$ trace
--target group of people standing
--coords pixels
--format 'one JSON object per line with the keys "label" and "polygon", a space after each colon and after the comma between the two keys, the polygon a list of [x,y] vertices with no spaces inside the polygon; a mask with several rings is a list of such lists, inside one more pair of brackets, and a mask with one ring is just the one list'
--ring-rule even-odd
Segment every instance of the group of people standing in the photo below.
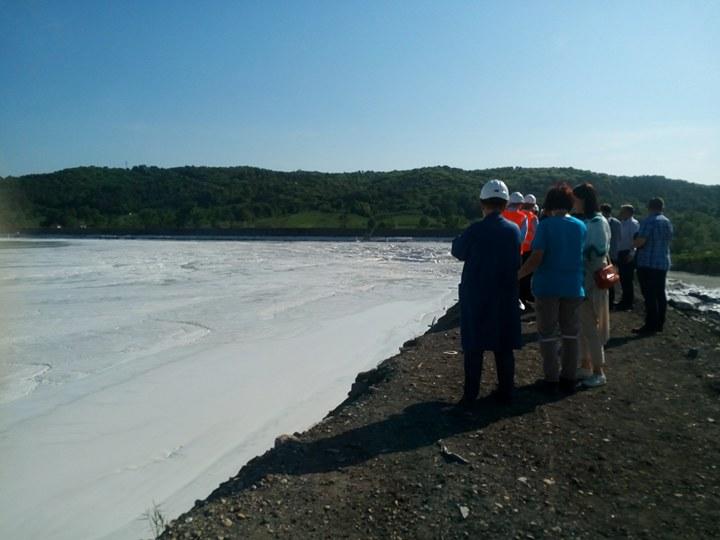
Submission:
{"label": "group of people standing", "polygon": [[[480,196],[483,219],[472,224],[453,241],[452,254],[465,263],[459,288],[462,345],[464,352],[465,384],[463,396],[457,406],[462,409],[471,408],[478,394],[484,354],[488,350],[494,352],[499,384],[494,396],[502,402],[511,402],[514,388],[514,350],[522,347],[520,314],[528,302],[534,305],[544,374],[543,385],[548,391],[572,393],[579,384],[590,389],[607,384],[604,349],[610,334],[610,309],[633,309],[633,281],[636,268],[646,307],[646,324],[632,332],[646,334],[662,331],[665,317],[665,278],[670,263],[669,254],[672,226],[663,214],[663,199],[652,199],[648,206],[650,216],[640,224],[635,219],[633,206],[622,206],[619,220],[612,217],[609,205],[600,205],[595,188],[587,182],[572,188],[566,183],[556,184],[547,193],[540,213],[533,195],[511,194],[503,181],[491,180],[483,186]],[[623,296],[617,305],[612,301],[609,290],[597,282],[595,274],[612,262],[618,266]]]}

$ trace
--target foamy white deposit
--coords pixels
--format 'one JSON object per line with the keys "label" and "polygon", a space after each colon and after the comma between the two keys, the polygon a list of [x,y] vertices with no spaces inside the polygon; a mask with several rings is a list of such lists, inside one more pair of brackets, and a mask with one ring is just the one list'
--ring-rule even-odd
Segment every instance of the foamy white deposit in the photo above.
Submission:
{"label": "foamy white deposit", "polygon": [[685,310],[694,310],[710,314],[720,318],[720,277],[699,275],[682,272],[669,272],[667,292],[669,299],[675,307]]}
{"label": "foamy white deposit", "polygon": [[455,299],[460,267],[448,256],[448,243],[266,242],[72,240],[65,244],[0,248],[0,538],[134,539],[151,536],[140,516],[156,502],[172,518],[237,471],[244,462],[269,447],[278,434],[305,429],[343,399],[356,373],[394,353],[403,341],[419,333]]}

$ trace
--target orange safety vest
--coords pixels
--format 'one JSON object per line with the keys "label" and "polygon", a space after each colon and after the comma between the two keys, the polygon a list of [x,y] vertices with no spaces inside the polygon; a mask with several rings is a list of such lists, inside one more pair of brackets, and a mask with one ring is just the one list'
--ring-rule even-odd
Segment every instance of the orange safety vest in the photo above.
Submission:
{"label": "orange safety vest", "polygon": [[524,253],[531,250],[531,245],[534,238],[535,233],[538,222],[538,217],[532,211],[526,210],[521,210],[525,214],[528,221],[528,228],[525,240],[523,244],[521,252]]}
{"label": "orange safety vest", "polygon": [[[527,237],[528,225],[528,218],[522,210],[511,210],[507,209],[503,211],[502,216],[512,222],[516,224],[522,232],[523,226],[526,231],[526,235]],[[524,241],[521,245],[521,254],[524,253],[524,249],[523,249],[525,245]]]}

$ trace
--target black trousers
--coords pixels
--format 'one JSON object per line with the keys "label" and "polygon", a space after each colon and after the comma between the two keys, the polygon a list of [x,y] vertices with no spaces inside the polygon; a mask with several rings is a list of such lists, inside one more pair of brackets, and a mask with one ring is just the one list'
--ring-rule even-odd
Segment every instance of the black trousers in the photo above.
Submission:
{"label": "black trousers", "polygon": [[[476,399],[478,395],[483,365],[484,355],[484,351],[466,351],[464,354],[464,361],[465,381],[463,399],[465,401],[472,401]],[[498,381],[498,390],[500,394],[505,397],[511,397],[514,385],[515,360],[514,353],[511,349],[503,351],[494,351]]]}
{"label": "black trousers", "polygon": [[[614,285],[608,290],[609,298],[609,305],[611,310],[615,303],[615,285]],[[615,259],[611,258],[611,263],[617,267],[619,272],[619,264],[617,259]]]}
{"label": "black trousers", "polygon": [[623,250],[618,253],[618,267],[622,292],[621,304],[630,307],[634,304],[634,286],[635,262],[634,258],[631,258],[628,262],[627,259],[630,253],[630,250]]}
{"label": "black trousers", "polygon": [[645,326],[653,330],[662,331],[665,321],[667,305],[666,290],[666,277],[667,271],[643,267],[637,267],[637,273],[639,282],[645,305]]}
{"label": "black trousers", "polygon": [[[531,288],[532,273],[519,281],[519,298],[524,302],[534,302],[534,297]],[[524,265],[525,262],[530,256],[532,252],[528,251],[522,255],[522,262]]]}

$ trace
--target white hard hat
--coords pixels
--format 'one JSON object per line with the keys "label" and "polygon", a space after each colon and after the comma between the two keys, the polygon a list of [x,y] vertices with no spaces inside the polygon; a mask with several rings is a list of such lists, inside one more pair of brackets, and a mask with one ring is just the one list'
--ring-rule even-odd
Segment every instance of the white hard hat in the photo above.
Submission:
{"label": "white hard hat", "polygon": [[493,198],[499,198],[507,201],[509,198],[509,189],[503,181],[496,179],[491,179],[483,186],[480,195],[481,200]]}
{"label": "white hard hat", "polygon": [[535,196],[532,194],[526,194],[524,198],[524,204],[536,204],[537,201]]}
{"label": "white hard hat", "polygon": [[509,199],[510,204],[521,204],[524,202],[524,198],[522,194],[519,192],[512,192],[514,193],[510,194]]}

